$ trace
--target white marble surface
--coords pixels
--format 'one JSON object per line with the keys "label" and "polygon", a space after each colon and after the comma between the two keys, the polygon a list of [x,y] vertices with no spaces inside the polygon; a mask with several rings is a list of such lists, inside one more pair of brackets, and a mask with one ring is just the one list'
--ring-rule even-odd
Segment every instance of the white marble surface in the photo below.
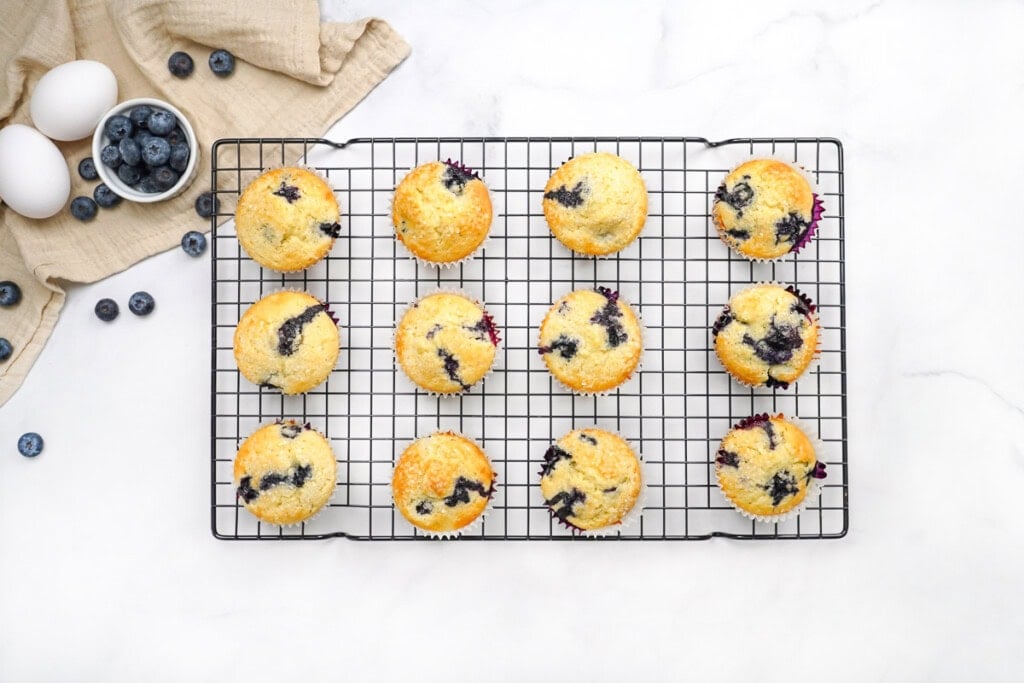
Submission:
{"label": "white marble surface", "polygon": [[[1024,6],[1013,2],[687,3],[475,3],[337,2],[323,5],[332,19],[377,14],[390,19],[415,47],[409,61],[329,134],[336,139],[367,135],[508,134],[833,135],[846,143],[851,532],[841,541],[760,543],[498,544],[226,543],[211,538],[208,521],[208,266],[173,250],[97,285],[73,288],[57,330],[23,389],[0,412],[0,681],[262,680],[268,678],[354,680],[785,680],[807,676],[838,681],[1019,680],[1024,670],[1024,531],[1015,494],[1024,486],[1024,380],[1019,353],[1024,317],[1017,313],[1024,237],[1013,208],[1022,186],[1020,121],[1024,108],[1024,69],[1019,42]],[[106,327],[91,314],[95,300],[110,295],[122,300],[143,287],[159,301],[155,317]],[[44,433],[47,451],[33,462],[16,454],[15,438],[29,429]]]}

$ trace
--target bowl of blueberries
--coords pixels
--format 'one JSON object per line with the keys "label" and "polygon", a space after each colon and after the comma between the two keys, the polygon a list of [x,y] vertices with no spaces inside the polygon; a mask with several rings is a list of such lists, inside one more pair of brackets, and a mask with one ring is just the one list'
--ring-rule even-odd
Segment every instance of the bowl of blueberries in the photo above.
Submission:
{"label": "bowl of blueberries", "polygon": [[92,153],[98,175],[111,190],[122,198],[139,203],[152,203],[175,197],[190,184],[196,172],[198,159],[198,145],[192,127],[180,111],[168,103],[152,98],[136,98],[120,103],[109,111],[100,122],[93,136]]}

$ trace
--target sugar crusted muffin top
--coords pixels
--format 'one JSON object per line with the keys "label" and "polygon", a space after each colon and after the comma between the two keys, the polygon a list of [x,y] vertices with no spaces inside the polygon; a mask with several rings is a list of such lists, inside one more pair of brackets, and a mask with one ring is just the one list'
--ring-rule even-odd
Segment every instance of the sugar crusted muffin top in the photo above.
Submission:
{"label": "sugar crusted muffin top", "polygon": [[495,490],[495,474],[487,457],[475,442],[463,436],[450,432],[437,432],[429,436],[418,439],[405,449],[396,465],[392,481],[393,494],[396,507],[409,522],[420,529],[437,533],[458,531],[477,519],[484,511]]}
{"label": "sugar crusted muffin top", "polygon": [[628,443],[616,434],[596,428],[574,430],[562,437],[545,453],[540,482],[541,492],[554,517],[568,526],[580,530],[593,530],[619,523],[635,506],[641,490],[642,480],[639,460]]}
{"label": "sugar crusted muffin top", "polygon": [[329,441],[307,424],[301,425],[292,419],[283,422],[266,425],[257,430],[244,441],[235,458],[233,469],[233,478],[238,500],[261,521],[284,525],[298,523],[311,517],[327,503],[333,494],[336,482],[336,461]]}
{"label": "sugar crusted muffin top", "polygon": [[734,505],[752,515],[770,517],[791,511],[804,501],[810,480],[825,477],[825,464],[818,461],[811,440],[798,426],[787,420],[781,414],[774,416],[763,414],[753,416],[742,421],[724,437],[717,452],[715,463],[717,480],[724,494]]}
{"label": "sugar crusted muffin top", "polygon": [[239,199],[236,211],[236,231],[240,244],[253,260],[270,269],[281,272],[301,270],[315,263],[325,256],[340,233],[340,213],[337,200],[329,184],[315,173],[299,167],[284,167],[265,172],[247,186]]}
{"label": "sugar crusted muffin top", "polygon": [[642,335],[640,323],[632,309],[616,292],[599,286],[596,290],[577,290],[565,296],[552,306],[541,325],[538,352],[542,355],[549,370],[559,381],[574,391],[585,393],[596,393],[610,390],[628,380],[639,364],[642,351]]}
{"label": "sugar crusted muffin top", "polygon": [[817,353],[820,330],[813,302],[793,288],[770,284],[760,284],[745,289],[733,296],[712,328],[716,353],[726,370],[742,383],[753,386],[787,387],[805,371]]}
{"label": "sugar crusted muffin top", "polygon": [[627,161],[614,154],[600,152],[580,155],[564,163],[549,179],[545,187],[542,204],[546,219],[553,234],[568,248],[580,254],[596,256],[611,254],[624,248],[638,236],[647,219],[647,191],[639,171]]}
{"label": "sugar crusted muffin top", "polygon": [[726,244],[747,258],[764,259],[779,258],[802,246],[809,237],[811,227],[821,215],[821,207],[806,177],[793,166],[774,159],[755,159],[742,164],[727,175],[717,190],[712,210],[713,220],[721,238]]}
{"label": "sugar crusted muffin top", "polygon": [[409,378],[421,388],[438,393],[457,393],[468,389],[483,378],[492,367],[500,339],[492,318],[480,304],[461,293],[449,292],[437,292],[415,302],[405,313],[397,326],[395,336],[395,352],[398,363]]}
{"label": "sugar crusted muffin top", "polygon": [[324,381],[333,370],[339,354],[340,336],[337,324],[324,303],[306,293],[289,291],[281,291],[264,297],[254,304],[242,315],[234,334],[234,355],[240,371],[249,381],[261,386],[280,389],[285,395],[305,392]]}
{"label": "sugar crusted muffin top", "polygon": [[481,245],[488,234],[492,223],[492,205],[487,187],[477,174],[459,163],[449,160],[426,163],[409,172],[396,188],[392,209],[392,219],[397,238],[418,258],[429,263],[442,264],[454,263],[470,256]]}

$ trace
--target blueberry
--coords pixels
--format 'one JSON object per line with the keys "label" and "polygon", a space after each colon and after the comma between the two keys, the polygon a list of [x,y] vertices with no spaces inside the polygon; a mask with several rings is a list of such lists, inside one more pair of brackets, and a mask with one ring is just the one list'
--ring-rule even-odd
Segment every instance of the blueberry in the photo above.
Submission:
{"label": "blueberry", "polygon": [[135,166],[139,164],[141,160],[141,150],[139,145],[133,138],[124,138],[119,142],[118,147],[123,163],[131,166]]}
{"label": "blueberry", "polygon": [[147,105],[139,105],[132,108],[129,114],[129,118],[137,130],[137,133],[145,130],[147,119],[153,111],[153,109]]}
{"label": "blueberry", "polygon": [[133,134],[134,127],[131,121],[128,117],[121,115],[116,115],[109,118],[104,127],[104,132],[113,144]]}
{"label": "blueberry", "polygon": [[5,338],[0,337],[0,363],[4,362],[11,356],[13,352],[13,348],[9,340]]}
{"label": "blueberry", "polygon": [[22,292],[19,285],[11,281],[2,281],[0,284],[0,307],[12,307],[18,304],[22,298]]}
{"label": "blueberry", "polygon": [[[109,208],[115,206],[120,202],[122,198],[111,190],[105,183],[101,183],[94,189],[93,198],[100,207]],[[117,170],[120,177],[121,171],[127,169],[131,169],[131,167],[123,166]]]}
{"label": "blueberry", "polygon": [[94,180],[98,178],[98,174],[92,157],[86,157],[80,161],[78,168],[78,172],[81,177],[86,180]]}
{"label": "blueberry", "polygon": [[304,327],[315,319],[319,314],[324,312],[326,308],[324,304],[316,304],[306,308],[303,312],[283,322],[278,329],[278,353],[283,356],[292,356],[296,350],[295,339],[301,334]]}
{"label": "blueberry", "polygon": [[154,137],[148,130],[140,130],[131,137],[139,146],[141,148],[150,139]]}
{"label": "blueberry", "polygon": [[106,322],[109,322],[115,319],[119,313],[119,308],[117,303],[113,299],[105,298],[97,302],[94,311],[98,318]]}
{"label": "blueberry", "polygon": [[116,168],[121,165],[122,160],[118,146],[114,145],[106,145],[101,151],[101,162],[105,165],[111,168]]}
{"label": "blueberry", "polygon": [[154,136],[148,139],[141,148],[141,158],[144,163],[151,167],[160,166],[168,162],[170,155],[170,145],[162,138]]}
{"label": "blueberry", "polygon": [[186,169],[190,156],[189,147],[183,143],[171,143],[171,151],[169,160],[169,164],[171,168],[180,173]]}
{"label": "blueberry", "polygon": [[125,183],[130,186],[134,186],[138,184],[142,177],[142,172],[139,167],[126,165],[122,164],[117,170],[118,177]]}
{"label": "blueberry", "polygon": [[42,452],[44,444],[42,437],[37,433],[33,432],[29,432],[22,435],[18,441],[18,449],[21,454],[26,457],[36,457]]}
{"label": "blueberry", "polygon": [[169,144],[173,145],[180,144],[187,144],[187,138],[183,130],[178,126],[167,134],[166,138]]}
{"label": "blueberry", "polygon": [[553,200],[568,208],[575,208],[581,206],[584,201],[584,194],[588,192],[589,188],[585,185],[583,181],[579,181],[570,191],[564,184],[556,189],[545,194],[543,198]]}
{"label": "blueberry", "polygon": [[203,218],[208,218],[219,210],[219,201],[214,194],[210,192],[206,192],[199,195],[195,202],[195,209],[198,215]]}
{"label": "blueberry", "polygon": [[447,507],[454,507],[461,503],[465,504],[470,502],[470,491],[475,491],[482,497],[486,498],[490,496],[492,492],[479,481],[472,480],[459,476],[454,486],[452,494],[444,499],[444,502]]}
{"label": "blueberry", "polygon": [[171,189],[181,176],[168,166],[159,166],[151,170],[151,176],[158,190],[162,192]]}
{"label": "blueberry", "polygon": [[92,220],[96,215],[98,210],[96,202],[92,199],[88,197],[84,197],[80,196],[71,201],[71,212],[74,217],[83,222]]}
{"label": "blueberry", "polygon": [[171,74],[179,78],[185,78],[192,74],[194,67],[193,59],[185,52],[178,51],[173,53],[168,60],[168,68]]}
{"label": "blueberry", "polygon": [[162,192],[156,184],[152,176],[146,173],[141,179],[135,187],[135,189],[141,192],[152,194]]}
{"label": "blueberry", "polygon": [[160,109],[154,109],[147,120],[147,127],[150,133],[156,136],[164,136],[171,132],[177,124],[177,120],[170,112]]}
{"label": "blueberry", "polygon": [[133,314],[140,316],[145,316],[151,314],[155,307],[155,301],[149,293],[144,291],[140,291],[132,294],[129,300],[128,307]]}
{"label": "blueberry", "polygon": [[209,58],[209,65],[213,73],[221,77],[226,77],[233,73],[235,65],[235,60],[233,55],[229,52],[223,49],[219,49],[212,52]]}
{"label": "blueberry", "polygon": [[188,231],[183,237],[181,241],[181,248],[189,255],[195,257],[200,255],[205,251],[207,244],[205,236],[201,233],[197,231]]}

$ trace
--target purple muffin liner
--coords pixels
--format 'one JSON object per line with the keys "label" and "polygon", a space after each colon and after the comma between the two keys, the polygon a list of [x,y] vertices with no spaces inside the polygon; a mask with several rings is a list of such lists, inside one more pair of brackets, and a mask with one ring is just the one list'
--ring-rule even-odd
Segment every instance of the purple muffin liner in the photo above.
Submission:
{"label": "purple muffin liner", "polygon": [[814,192],[813,197],[812,218],[809,226],[803,237],[794,245],[790,252],[795,254],[810,243],[815,235],[819,226],[819,222],[824,213],[824,205],[818,194]]}

